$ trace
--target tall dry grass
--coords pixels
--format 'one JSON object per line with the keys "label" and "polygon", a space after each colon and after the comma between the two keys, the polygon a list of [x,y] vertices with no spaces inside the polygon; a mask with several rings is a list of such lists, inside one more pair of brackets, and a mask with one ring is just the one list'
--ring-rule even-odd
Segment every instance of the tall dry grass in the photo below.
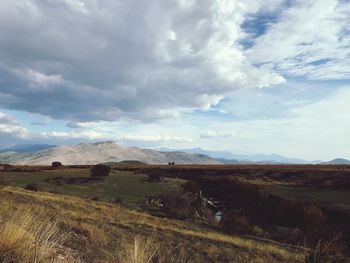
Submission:
{"label": "tall dry grass", "polygon": [[125,238],[125,237],[121,239],[121,246],[118,252],[117,263],[151,263],[155,262],[160,263],[183,263],[187,262],[186,257],[181,247],[170,247],[162,246],[161,242],[155,240],[152,236],[146,237],[137,235],[130,240]]}
{"label": "tall dry grass", "polygon": [[6,263],[9,262],[13,263],[17,262],[26,263],[43,263],[52,262],[58,249],[66,237],[60,233],[55,219],[47,217],[43,212],[37,209],[33,209],[29,206],[23,207],[8,207],[4,210],[5,203],[0,203],[2,210],[8,213],[0,213],[0,262]]}
{"label": "tall dry grass", "polygon": [[138,236],[136,236],[133,240],[133,242],[128,242],[124,239],[121,245],[121,249],[119,252],[118,262],[127,263],[147,263],[152,262],[152,261],[156,255],[157,250],[158,248],[155,242],[150,238],[146,238],[148,239]]}
{"label": "tall dry grass", "polygon": [[[23,262],[52,262],[52,258],[60,258],[59,262],[91,262],[136,263],[140,262],[175,263],[190,262],[195,263],[214,262],[303,262],[303,254],[278,244],[272,244],[235,236],[229,236],[192,223],[155,217],[119,206],[103,202],[94,202],[76,197],[40,192],[33,192],[11,187],[6,187],[0,190],[0,256],[0,262],[10,263]],[[58,231],[58,225],[62,232],[72,231],[70,236],[61,244],[62,236]],[[47,240],[47,242],[35,241],[36,240]],[[39,239],[39,236],[47,237]],[[33,247],[37,252],[33,253]]]}

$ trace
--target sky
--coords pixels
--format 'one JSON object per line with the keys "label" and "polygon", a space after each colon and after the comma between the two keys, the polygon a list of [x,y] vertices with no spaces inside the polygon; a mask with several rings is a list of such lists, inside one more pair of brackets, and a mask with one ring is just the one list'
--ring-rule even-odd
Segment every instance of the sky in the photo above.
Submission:
{"label": "sky", "polygon": [[148,148],[191,148],[198,147],[209,150],[228,150],[235,153],[274,153],[310,160],[326,160],[338,157],[350,158],[350,0],[44,0],[0,0],[0,147],[30,143],[67,144],[112,140],[126,146],[136,146]]}

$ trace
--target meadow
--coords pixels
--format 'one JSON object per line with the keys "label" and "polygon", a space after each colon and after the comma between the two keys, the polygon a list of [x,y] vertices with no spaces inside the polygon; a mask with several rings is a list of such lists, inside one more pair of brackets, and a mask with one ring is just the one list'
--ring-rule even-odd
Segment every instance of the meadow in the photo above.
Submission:
{"label": "meadow", "polygon": [[[0,200],[1,204],[0,231],[0,253],[4,254],[1,262],[35,262],[68,262],[104,262],[108,263],[167,262],[347,262],[350,218],[346,211],[349,204],[348,169],[344,167],[324,166],[214,165],[201,166],[189,165],[113,165],[109,176],[101,178],[90,177],[90,166],[65,166],[55,169],[48,167],[3,167],[0,171]],[[162,213],[154,213],[144,207],[150,196],[160,202],[167,200],[176,211],[185,212],[186,216],[180,220],[168,213],[160,206]],[[214,210],[204,209],[208,204],[205,200],[218,202],[223,216],[220,222],[211,219],[214,215]],[[148,180],[154,175],[163,179],[155,183]],[[24,189],[33,184],[38,187],[32,191]],[[166,195],[168,199],[156,199]]]}
{"label": "meadow", "polygon": [[52,192],[58,194],[63,194],[76,196],[89,199],[95,199],[112,202],[116,201],[124,203],[127,207],[135,208],[139,205],[144,203],[147,197],[156,195],[179,188],[183,180],[168,178],[158,183],[149,183],[147,175],[134,173],[126,171],[121,171],[113,170],[108,177],[98,180],[84,181],[84,179],[90,179],[90,170],[86,168],[71,168],[53,169],[48,168],[33,172],[18,172],[14,171],[8,172],[2,171],[0,180],[3,184],[16,187],[25,187],[29,184],[36,184],[39,191]]}
{"label": "meadow", "polygon": [[156,217],[107,202],[93,201],[76,197],[42,192],[34,192],[7,186],[0,189],[0,262],[108,262],[112,263],[183,262],[303,262],[303,248],[295,248],[284,244],[263,239],[259,240],[237,235],[228,235],[210,227],[193,222],[168,219]]}

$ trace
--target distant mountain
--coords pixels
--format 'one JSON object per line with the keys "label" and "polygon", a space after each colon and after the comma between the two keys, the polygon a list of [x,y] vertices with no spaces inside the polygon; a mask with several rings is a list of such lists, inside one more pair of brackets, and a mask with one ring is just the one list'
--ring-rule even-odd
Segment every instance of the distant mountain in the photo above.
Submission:
{"label": "distant mountain", "polygon": [[[276,163],[295,164],[299,164],[314,163],[316,161],[310,162],[301,159],[285,157],[277,154],[236,154],[229,151],[214,151],[204,150],[200,148],[193,148],[191,149],[179,149],[179,151],[194,154],[203,154],[215,158],[219,161],[223,163]],[[159,150],[168,151],[175,151],[172,149],[168,149],[164,148]],[[316,163],[320,163],[317,161]]]}
{"label": "distant mountain", "polygon": [[11,151],[0,153],[0,163],[20,164],[43,165],[48,165],[55,161],[59,161],[63,164],[69,165],[80,164],[91,164],[102,163],[119,162],[129,160],[133,160],[150,164],[166,164],[169,162],[173,162],[181,164],[219,164],[220,162],[208,156],[200,154],[192,154],[179,151],[167,152],[151,150],[152,149],[143,149],[135,147],[123,147],[113,142],[100,142],[96,143],[89,143],[74,145],[66,145],[56,146],[37,151],[29,152],[19,152]]}
{"label": "distant mountain", "polygon": [[335,158],[337,159],[334,159],[330,161],[321,163],[322,164],[330,164],[339,165],[343,164],[350,165],[350,161],[346,159],[339,158]]}
{"label": "distant mountain", "polygon": [[6,152],[10,152],[25,153],[37,151],[46,149],[50,148],[55,147],[55,145],[43,144],[17,144],[19,145],[15,145],[0,149],[0,153]]}

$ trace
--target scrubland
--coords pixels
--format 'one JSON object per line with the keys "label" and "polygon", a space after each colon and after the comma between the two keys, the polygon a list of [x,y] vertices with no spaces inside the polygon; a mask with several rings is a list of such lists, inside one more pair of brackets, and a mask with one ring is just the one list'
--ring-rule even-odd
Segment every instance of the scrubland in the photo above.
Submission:
{"label": "scrubland", "polygon": [[227,235],[218,230],[199,223],[157,217],[118,205],[101,201],[93,201],[86,199],[58,194],[28,191],[20,188],[5,186],[0,191],[0,262],[109,262],[113,263],[152,262],[303,262],[303,253],[301,249],[266,240],[233,235]]}

